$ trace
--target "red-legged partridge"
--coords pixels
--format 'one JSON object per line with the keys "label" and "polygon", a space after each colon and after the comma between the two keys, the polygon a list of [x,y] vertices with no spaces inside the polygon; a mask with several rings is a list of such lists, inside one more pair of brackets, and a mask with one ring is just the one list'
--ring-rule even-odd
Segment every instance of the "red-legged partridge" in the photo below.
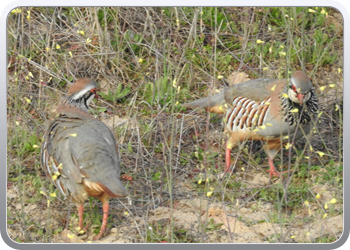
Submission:
{"label": "red-legged partridge", "polygon": [[287,142],[288,138],[296,140],[309,133],[313,119],[318,111],[318,100],[313,86],[308,76],[303,71],[296,71],[292,74],[290,79],[264,79],[264,78],[243,82],[224,89],[218,94],[207,98],[201,99],[185,104],[184,107],[197,108],[203,108],[214,113],[224,113],[225,131],[229,137],[226,146],[226,160],[225,174],[230,168],[230,153],[232,148],[236,146],[241,142],[247,140],[258,140],[265,141],[264,149],[267,155],[270,168],[269,173],[270,177],[274,176],[278,176],[282,173],[277,172],[273,163],[273,159],[281,148],[283,144]]}
{"label": "red-legged partridge", "polygon": [[47,175],[54,183],[64,196],[70,198],[76,204],[78,211],[80,229],[83,229],[83,205],[85,200],[91,196],[99,199],[103,204],[103,218],[100,233],[93,239],[99,239],[105,232],[109,209],[109,201],[111,197],[125,197],[128,193],[119,178],[120,174],[120,159],[118,149],[114,135],[106,125],[89,114],[88,109],[89,104],[96,95],[96,83],[88,78],[83,78],[78,80],[69,88],[67,96],[63,99],[57,109],[58,115],[50,124],[45,134],[41,150],[41,163]]}

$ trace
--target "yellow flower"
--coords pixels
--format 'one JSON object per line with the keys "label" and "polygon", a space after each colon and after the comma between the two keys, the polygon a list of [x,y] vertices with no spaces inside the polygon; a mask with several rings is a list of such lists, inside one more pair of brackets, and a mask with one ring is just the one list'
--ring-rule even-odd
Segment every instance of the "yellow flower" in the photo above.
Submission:
{"label": "yellow flower", "polygon": [[327,202],[324,206],[325,209],[328,209],[328,204]]}
{"label": "yellow flower", "polygon": [[26,97],[24,97],[25,101],[29,104],[31,103],[31,100]]}
{"label": "yellow flower", "polygon": [[327,86],[323,86],[319,88],[321,90],[319,91],[324,91],[326,87]]}
{"label": "yellow flower", "polygon": [[313,151],[313,147],[311,145],[310,147],[310,151]]}
{"label": "yellow flower", "polygon": [[282,95],[284,98],[288,98],[288,94],[287,93],[283,93],[283,95]]}
{"label": "yellow flower", "polygon": [[39,146],[35,144],[31,147],[36,148],[40,147]]}
{"label": "yellow flower", "polygon": [[214,193],[211,191],[209,192],[207,192],[206,196],[209,197]]}
{"label": "yellow flower", "polygon": [[323,7],[320,13],[324,15],[326,15],[327,18],[328,14]]}
{"label": "yellow flower", "polygon": [[81,30],[76,31],[80,34],[84,36],[85,34],[83,30],[79,31]]}
{"label": "yellow flower", "polygon": [[259,39],[255,42],[258,44],[264,44],[265,42]]}
{"label": "yellow flower", "polygon": [[289,111],[292,113],[298,113],[300,111],[298,110],[300,109],[296,108]]}
{"label": "yellow flower", "polygon": [[176,78],[174,79],[172,84],[175,89],[177,87],[177,83]]}
{"label": "yellow flower", "polygon": [[286,56],[286,52],[281,51],[281,52],[278,53],[282,56]]}
{"label": "yellow flower", "polygon": [[320,194],[318,194],[315,196],[317,200],[318,199],[321,197]]}
{"label": "yellow flower", "polygon": [[47,200],[47,205],[49,208],[50,204],[50,200]]}
{"label": "yellow flower", "polygon": [[77,137],[77,133],[71,133],[73,134],[69,134],[69,136],[76,137]]}
{"label": "yellow flower", "polygon": [[296,238],[296,236],[292,235],[291,237],[292,239]]}
{"label": "yellow flower", "polygon": [[270,69],[268,67],[264,67],[263,70],[264,71],[266,71]]}
{"label": "yellow flower", "polygon": [[30,11],[27,11],[27,15],[28,14],[26,18],[29,20],[30,20]]}
{"label": "yellow flower", "polygon": [[336,103],[335,110],[336,111],[340,110],[339,109],[338,103],[337,105]]}
{"label": "yellow flower", "polygon": [[326,212],[323,216],[323,220],[324,219],[327,217],[327,213]]}
{"label": "yellow flower", "polygon": [[69,50],[69,54],[72,59],[73,57],[71,50],[70,52]]}
{"label": "yellow flower", "polygon": [[22,12],[21,8],[16,8],[12,10],[11,13],[16,14],[18,14]]}
{"label": "yellow flower", "polygon": [[277,85],[274,85],[271,89],[271,91],[275,91]]}
{"label": "yellow flower", "polygon": [[334,198],[332,199],[331,200],[329,203],[334,204],[338,201]]}
{"label": "yellow flower", "polygon": [[274,125],[270,123],[266,123],[266,126],[272,126]]}
{"label": "yellow flower", "polygon": [[289,149],[292,145],[293,144],[287,143],[285,147],[287,149]]}
{"label": "yellow flower", "polygon": [[73,239],[74,238],[74,234],[69,234],[66,236],[70,239]]}
{"label": "yellow flower", "polygon": [[333,88],[337,85],[333,84],[330,84],[329,87],[331,88]]}
{"label": "yellow flower", "polygon": [[324,157],[322,156],[326,153],[319,151],[316,152],[321,156],[319,157]]}
{"label": "yellow flower", "polygon": [[143,59],[141,58],[139,58],[138,62],[141,63],[143,62]]}
{"label": "yellow flower", "polygon": [[50,193],[51,198],[52,197],[56,197],[56,193]]}
{"label": "yellow flower", "polygon": [[338,73],[339,75],[342,71],[342,69],[340,68],[338,68]]}
{"label": "yellow flower", "polygon": [[60,49],[61,48],[60,45],[57,44],[56,47],[56,49]]}
{"label": "yellow flower", "polygon": [[86,44],[87,44],[91,43],[91,39],[89,38],[86,39]]}
{"label": "yellow flower", "polygon": [[308,12],[313,13],[317,12],[316,11],[312,9],[309,9]]}
{"label": "yellow flower", "polygon": [[309,206],[309,202],[306,200],[305,199],[304,204],[307,206]]}
{"label": "yellow flower", "polygon": [[218,79],[222,79],[224,77],[222,75],[218,75],[217,77]]}

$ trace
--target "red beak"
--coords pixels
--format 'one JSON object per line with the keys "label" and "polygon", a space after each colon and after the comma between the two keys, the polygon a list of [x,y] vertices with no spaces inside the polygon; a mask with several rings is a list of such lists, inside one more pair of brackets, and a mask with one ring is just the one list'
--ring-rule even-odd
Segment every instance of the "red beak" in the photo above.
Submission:
{"label": "red beak", "polygon": [[303,105],[304,100],[305,96],[305,94],[301,94],[299,93],[298,92],[297,97],[299,101],[300,105]]}
{"label": "red beak", "polygon": [[97,99],[99,99],[99,97],[97,93],[95,88],[89,91],[92,92],[94,94],[96,95],[94,97]]}

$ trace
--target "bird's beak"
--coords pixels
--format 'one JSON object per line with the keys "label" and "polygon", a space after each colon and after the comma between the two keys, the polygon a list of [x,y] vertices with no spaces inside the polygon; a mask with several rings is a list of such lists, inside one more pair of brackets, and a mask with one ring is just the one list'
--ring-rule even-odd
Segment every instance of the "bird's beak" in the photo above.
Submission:
{"label": "bird's beak", "polygon": [[299,99],[299,104],[302,106],[304,102],[305,94],[302,94],[298,93],[297,95],[298,101]]}
{"label": "bird's beak", "polygon": [[89,91],[91,92],[96,95],[94,97],[94,98],[99,99],[99,94],[98,96],[97,92],[95,88]]}

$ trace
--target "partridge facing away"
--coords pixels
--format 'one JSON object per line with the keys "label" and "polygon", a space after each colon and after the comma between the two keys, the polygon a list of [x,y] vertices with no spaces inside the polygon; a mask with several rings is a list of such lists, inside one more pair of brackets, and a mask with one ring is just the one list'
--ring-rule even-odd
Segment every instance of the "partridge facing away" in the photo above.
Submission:
{"label": "partridge facing away", "polygon": [[280,176],[281,173],[277,171],[272,161],[285,142],[296,140],[309,133],[314,118],[318,110],[318,101],[315,90],[308,76],[303,71],[296,71],[292,74],[290,79],[267,79],[261,78],[240,83],[224,89],[219,94],[184,104],[183,106],[191,108],[203,108],[213,113],[224,113],[224,119],[225,131],[229,137],[226,144],[225,169],[225,174],[230,168],[230,153],[232,148],[236,146],[241,142],[247,140],[260,140],[265,142],[263,147],[267,155],[269,164],[269,176]]}
{"label": "partridge facing away", "polygon": [[91,196],[99,199],[103,204],[103,218],[100,233],[93,239],[99,239],[105,231],[106,227],[109,209],[109,201],[111,197],[125,197],[128,193],[119,178],[120,174],[120,158],[115,138],[113,134],[106,125],[89,114],[88,107],[93,98],[97,97],[96,90],[97,84],[93,81],[87,78],[78,79],[69,89],[67,96],[63,98],[57,109],[58,115],[49,125],[47,131],[45,132],[41,150],[41,164],[46,173],[47,177],[53,181],[55,185],[65,197],[69,197],[76,205],[78,210],[79,224],[80,229],[83,229],[83,205],[85,200]]}

